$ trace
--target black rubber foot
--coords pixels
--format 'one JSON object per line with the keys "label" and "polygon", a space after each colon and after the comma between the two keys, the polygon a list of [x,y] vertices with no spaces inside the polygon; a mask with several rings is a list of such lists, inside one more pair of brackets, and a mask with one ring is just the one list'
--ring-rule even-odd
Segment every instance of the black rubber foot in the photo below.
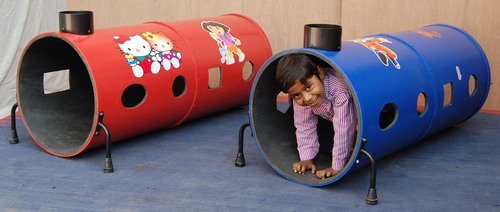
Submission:
{"label": "black rubber foot", "polygon": [[235,165],[235,166],[240,167],[244,167],[245,165],[245,161],[244,154],[242,153],[238,153],[236,158]]}
{"label": "black rubber foot", "polygon": [[9,143],[11,144],[15,144],[19,143],[18,138],[17,131],[15,130],[11,130],[9,138]]}
{"label": "black rubber foot", "polygon": [[375,188],[370,188],[366,199],[366,203],[370,205],[374,205],[378,204],[378,200]]}
{"label": "black rubber foot", "polygon": [[105,161],[103,172],[106,173],[113,173],[114,171],[112,160],[111,158],[106,158]]}

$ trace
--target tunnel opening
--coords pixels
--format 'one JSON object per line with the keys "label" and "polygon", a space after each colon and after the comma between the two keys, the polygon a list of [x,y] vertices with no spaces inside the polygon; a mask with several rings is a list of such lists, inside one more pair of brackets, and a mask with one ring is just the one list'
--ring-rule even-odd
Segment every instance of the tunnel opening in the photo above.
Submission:
{"label": "tunnel opening", "polygon": [[[350,83],[346,80],[344,75],[335,65],[330,63],[327,59],[308,51],[303,51],[297,50],[279,54],[269,60],[262,68],[256,77],[250,99],[250,112],[251,124],[255,140],[262,154],[269,165],[284,177],[297,183],[312,186],[321,186],[333,183],[343,176],[354,162],[359,148],[360,132],[355,135],[355,141],[352,149],[350,158],[340,173],[332,177],[323,180],[318,178],[309,171],[305,174],[299,174],[294,172],[292,168],[293,163],[300,161],[296,142],[293,110],[289,102],[283,102],[283,98],[279,98],[284,105],[286,109],[277,109],[277,96],[279,97],[281,92],[276,82],[275,71],[280,58],[286,54],[299,53],[309,54],[317,63],[323,67],[329,67],[340,73],[350,88],[355,106],[358,126],[360,116],[358,104]],[[333,127],[331,122],[322,118],[319,118],[317,129],[319,140],[331,139],[333,143]],[[318,170],[324,169],[330,167],[332,163],[332,155],[321,150],[313,160]]]}
{"label": "tunnel opening", "polygon": [[[76,50],[65,40],[59,37],[47,35],[36,39],[26,49],[20,62],[18,73],[18,102],[26,126],[35,141],[50,153],[60,156],[67,156],[77,152],[85,146],[92,135],[93,123],[95,111],[95,99],[92,80],[84,62]],[[50,83],[44,80],[47,74],[64,69],[67,74],[66,87],[55,92],[45,92]]]}

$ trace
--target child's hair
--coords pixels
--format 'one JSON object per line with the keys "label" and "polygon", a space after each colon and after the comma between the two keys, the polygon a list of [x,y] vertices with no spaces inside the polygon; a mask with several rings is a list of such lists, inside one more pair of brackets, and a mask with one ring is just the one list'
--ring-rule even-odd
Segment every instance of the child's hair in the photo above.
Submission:
{"label": "child's hair", "polygon": [[306,84],[308,79],[315,74],[319,77],[316,64],[308,55],[295,53],[282,56],[279,60],[276,70],[276,79],[278,83],[280,90],[286,93],[298,80],[304,84]]}

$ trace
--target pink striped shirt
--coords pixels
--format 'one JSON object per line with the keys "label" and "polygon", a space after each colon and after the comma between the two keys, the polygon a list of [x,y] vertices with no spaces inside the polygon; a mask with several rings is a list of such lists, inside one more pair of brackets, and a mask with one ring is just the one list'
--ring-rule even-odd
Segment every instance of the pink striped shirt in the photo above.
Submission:
{"label": "pink striped shirt", "polygon": [[325,77],[324,82],[325,94],[322,105],[316,108],[305,106],[300,106],[294,101],[293,105],[294,111],[294,121],[296,129],[296,135],[300,160],[309,160],[315,157],[319,150],[319,143],[316,128],[319,116],[327,120],[332,121],[333,125],[334,135],[332,154],[332,167],[334,170],[341,171],[350,157],[350,153],[353,146],[356,127],[356,114],[350,90],[343,79],[335,73],[334,69],[329,68],[325,68]]}

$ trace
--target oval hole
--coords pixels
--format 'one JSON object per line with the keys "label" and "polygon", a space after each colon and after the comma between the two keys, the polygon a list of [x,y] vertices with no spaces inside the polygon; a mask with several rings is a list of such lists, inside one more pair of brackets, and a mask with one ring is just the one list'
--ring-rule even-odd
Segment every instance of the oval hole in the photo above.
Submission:
{"label": "oval hole", "polygon": [[396,121],[398,116],[398,110],[395,104],[391,103],[385,104],[381,111],[379,119],[379,125],[382,130],[386,130],[392,127]]}
{"label": "oval hole", "polygon": [[421,92],[418,96],[417,105],[417,112],[419,116],[420,117],[421,117],[426,113],[428,106],[428,102],[427,95],[425,93]]}
{"label": "oval hole", "polygon": [[121,100],[123,106],[129,108],[133,108],[139,106],[145,99],[146,95],[146,91],[145,87],[139,84],[132,84],[126,88],[122,94]]}
{"label": "oval hole", "polygon": [[474,96],[476,94],[477,90],[477,79],[475,75],[470,75],[469,80],[469,94],[470,96]]}
{"label": "oval hole", "polygon": [[185,93],[186,87],[186,81],[184,77],[182,76],[177,76],[174,81],[173,83],[172,90],[173,94],[175,97],[179,97],[183,95]]}

